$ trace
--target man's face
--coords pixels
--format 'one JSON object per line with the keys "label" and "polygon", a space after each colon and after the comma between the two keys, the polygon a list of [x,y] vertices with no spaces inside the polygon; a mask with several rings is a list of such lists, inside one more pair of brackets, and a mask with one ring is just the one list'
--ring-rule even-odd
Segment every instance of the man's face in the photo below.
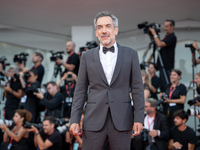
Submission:
{"label": "man's face", "polygon": [[68,54],[74,51],[75,49],[75,48],[74,44],[70,41],[71,42],[67,42],[66,45],[66,51]]}
{"label": "man's face", "polygon": [[42,61],[41,60],[41,58],[34,53],[32,57],[32,62],[34,63]]}
{"label": "man's face", "polygon": [[152,74],[156,72],[156,70],[152,64],[150,64],[148,68],[149,75],[150,74]]}
{"label": "man's face", "polygon": [[174,29],[174,26],[172,26],[171,27],[170,22],[166,21],[164,24],[164,28],[167,34],[169,34],[173,33]]}
{"label": "man's face", "polygon": [[147,114],[151,114],[152,112],[152,108],[150,103],[149,102],[145,102],[145,111]]}
{"label": "man's face", "polygon": [[10,68],[7,72],[8,77],[13,77],[15,73],[14,70],[15,69]]}
{"label": "man's face", "polygon": [[177,115],[174,119],[175,126],[179,127],[180,126],[183,124],[185,124],[186,120],[185,122],[185,119],[182,119],[178,116]]}
{"label": "man's face", "polygon": [[115,37],[118,33],[118,27],[114,27],[113,22],[111,17],[107,16],[103,17],[101,17],[97,20],[95,32],[96,33],[96,37],[98,38],[100,42],[103,46],[108,47],[112,46],[115,42]]}
{"label": "man's face", "polygon": [[55,96],[54,95],[57,91],[57,86],[50,84],[48,84],[47,87],[48,92],[51,96]]}
{"label": "man's face", "polygon": [[45,134],[48,134],[52,132],[53,129],[54,131],[54,124],[52,124],[48,121],[50,120],[47,120],[43,121],[43,129]]}
{"label": "man's face", "polygon": [[37,76],[36,74],[35,76],[33,72],[29,72],[30,76],[28,79],[29,82],[32,83],[36,82],[37,78]]}

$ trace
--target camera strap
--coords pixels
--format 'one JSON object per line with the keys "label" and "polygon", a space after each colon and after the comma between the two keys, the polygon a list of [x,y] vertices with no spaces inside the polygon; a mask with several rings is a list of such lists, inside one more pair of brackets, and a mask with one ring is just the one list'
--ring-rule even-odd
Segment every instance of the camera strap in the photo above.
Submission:
{"label": "camera strap", "polygon": [[179,81],[175,87],[171,86],[173,85],[170,86],[169,99],[171,99],[172,95],[179,83]]}
{"label": "camera strap", "polygon": [[151,123],[150,124],[149,118],[151,117],[147,116],[147,118],[148,130],[151,131],[151,126],[154,122],[155,118],[155,115],[154,117]]}

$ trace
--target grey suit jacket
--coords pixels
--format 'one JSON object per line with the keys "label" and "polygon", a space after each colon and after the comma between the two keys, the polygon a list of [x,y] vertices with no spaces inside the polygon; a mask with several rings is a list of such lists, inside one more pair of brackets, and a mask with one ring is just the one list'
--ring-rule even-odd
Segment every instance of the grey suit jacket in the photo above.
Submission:
{"label": "grey suit jacket", "polygon": [[[80,123],[80,119],[84,103],[87,95],[88,96],[87,105],[85,115],[83,122],[83,129],[90,131],[97,131],[101,130],[105,122],[107,115],[109,105],[110,109],[112,118],[115,127],[120,131],[132,130],[133,122],[141,122],[143,125],[144,117],[144,92],[139,63],[138,56],[136,51],[130,48],[121,46],[118,43],[118,53],[116,65],[110,85],[108,83],[101,64],[99,56],[99,47],[95,48],[83,53],[81,60],[75,92],[73,100],[71,116],[70,123]],[[133,99],[134,107],[134,119],[133,115],[130,96],[129,91],[131,90]]]}

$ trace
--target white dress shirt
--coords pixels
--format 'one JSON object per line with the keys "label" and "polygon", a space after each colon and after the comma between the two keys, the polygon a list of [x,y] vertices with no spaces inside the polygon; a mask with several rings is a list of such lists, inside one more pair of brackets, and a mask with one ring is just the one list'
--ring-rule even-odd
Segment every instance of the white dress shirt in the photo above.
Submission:
{"label": "white dress shirt", "polygon": [[110,84],[114,71],[117,59],[118,53],[118,48],[116,42],[115,42],[113,46],[114,46],[115,50],[114,53],[109,51],[106,51],[108,52],[104,54],[103,51],[103,47],[100,43],[100,48],[99,53],[100,61],[102,65],[104,72],[108,82],[108,84]]}

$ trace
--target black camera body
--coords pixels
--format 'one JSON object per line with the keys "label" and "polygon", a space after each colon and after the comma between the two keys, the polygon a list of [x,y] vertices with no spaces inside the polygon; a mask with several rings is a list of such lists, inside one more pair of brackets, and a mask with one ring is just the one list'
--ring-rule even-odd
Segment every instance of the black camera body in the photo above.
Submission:
{"label": "black camera body", "polygon": [[157,106],[158,104],[158,106],[163,103],[163,100],[164,102],[165,98],[168,98],[168,95],[164,93],[162,93],[161,99],[159,99]]}
{"label": "black camera body", "polygon": [[149,29],[149,28],[153,28],[157,34],[160,32],[160,27],[161,25],[160,24],[152,23],[149,24],[148,22],[144,22],[140,24],[138,24],[138,28],[141,29],[145,28],[144,29],[144,33],[146,34],[150,34],[149,35],[153,36],[150,30]]}
{"label": "black camera body", "polygon": [[195,97],[194,99],[190,100],[188,100],[188,104],[191,106],[195,104],[197,100],[199,103],[200,101],[200,96]]}
{"label": "black camera body", "polygon": [[[26,128],[30,129],[32,125],[33,126],[36,127],[34,128],[40,129],[44,126],[43,125],[42,123],[37,124],[28,122],[25,122],[23,125],[24,128]],[[63,118],[59,119],[60,118],[55,118],[56,121],[55,124],[56,127],[65,125],[69,123],[69,121],[67,121]]]}
{"label": "black camera body", "polygon": [[90,41],[86,43],[87,48],[89,49],[96,48],[98,45],[96,41]]}
{"label": "black camera body", "polygon": [[53,55],[50,57],[50,61],[54,61],[54,62],[58,59],[56,58],[63,59],[62,53],[63,55],[64,53],[64,51],[53,52],[53,50],[52,50],[49,52]]}
{"label": "black camera body", "polygon": [[3,57],[0,57],[0,62],[2,65],[3,69],[5,69],[5,67],[10,65],[10,63],[6,63],[7,58],[5,56],[1,56]]}
{"label": "black camera body", "polygon": [[20,63],[24,62],[24,64],[27,60],[27,56],[29,56],[29,54],[27,53],[22,53],[14,55],[14,56],[13,60],[15,64],[17,62]]}

